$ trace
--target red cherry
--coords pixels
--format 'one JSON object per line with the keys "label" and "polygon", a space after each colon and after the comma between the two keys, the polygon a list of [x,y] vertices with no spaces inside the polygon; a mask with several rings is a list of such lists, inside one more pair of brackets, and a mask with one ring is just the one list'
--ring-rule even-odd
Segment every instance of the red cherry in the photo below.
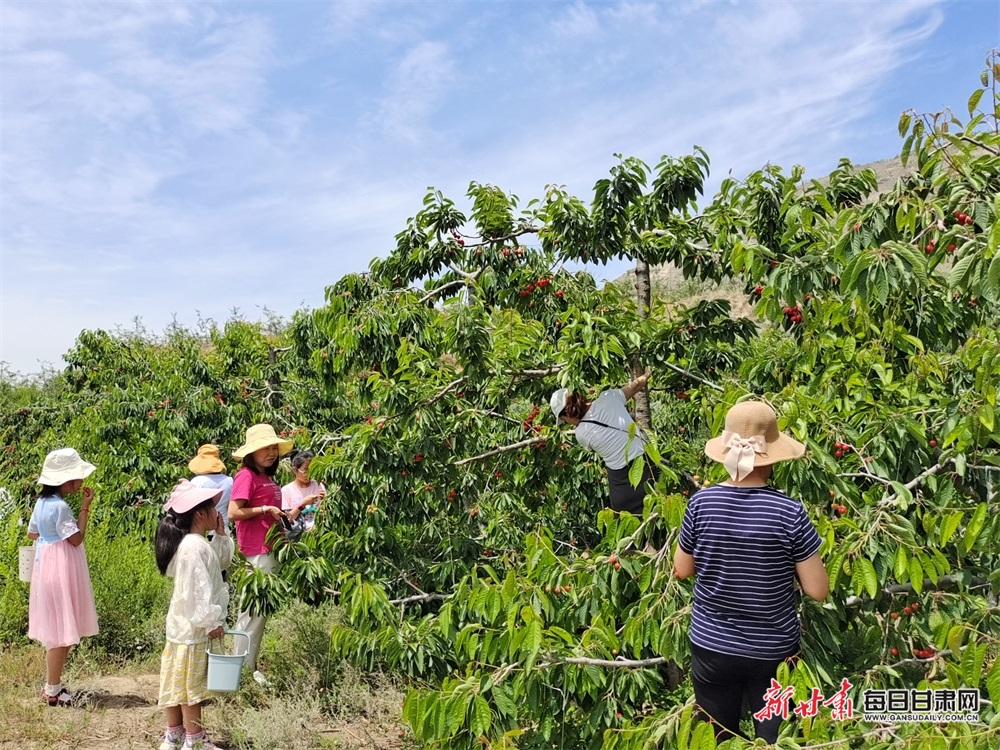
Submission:
{"label": "red cherry", "polygon": [[891,653],[893,656],[897,656],[899,652],[898,653],[898,648],[894,647],[892,648],[891,649]]}
{"label": "red cherry", "polygon": [[937,446],[937,442],[935,439],[931,439],[930,441],[929,439],[929,446],[931,447],[935,447]]}
{"label": "red cherry", "polygon": [[900,617],[898,612],[891,612],[890,615],[891,619],[896,620]]}

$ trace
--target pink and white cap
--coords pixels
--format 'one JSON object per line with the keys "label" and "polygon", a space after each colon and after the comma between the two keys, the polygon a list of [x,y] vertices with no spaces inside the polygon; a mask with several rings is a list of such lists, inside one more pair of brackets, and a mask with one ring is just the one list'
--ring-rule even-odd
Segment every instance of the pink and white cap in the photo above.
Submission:
{"label": "pink and white cap", "polygon": [[177,515],[184,514],[207,500],[218,501],[223,493],[221,489],[195,487],[188,479],[181,479],[174,487],[164,507],[164,511],[172,511]]}

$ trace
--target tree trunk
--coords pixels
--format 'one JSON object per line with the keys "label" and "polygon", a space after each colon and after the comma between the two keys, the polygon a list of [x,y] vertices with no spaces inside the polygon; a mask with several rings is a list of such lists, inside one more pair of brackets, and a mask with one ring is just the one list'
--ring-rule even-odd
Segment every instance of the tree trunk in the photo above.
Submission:
{"label": "tree trunk", "polygon": [[[636,299],[640,318],[644,320],[648,318],[651,305],[651,289],[649,264],[641,258],[637,258],[636,262],[635,277]],[[644,430],[652,430],[652,425],[648,389],[644,388],[635,394],[635,420]],[[631,365],[633,379],[645,373],[645,366],[636,355],[632,360]]]}

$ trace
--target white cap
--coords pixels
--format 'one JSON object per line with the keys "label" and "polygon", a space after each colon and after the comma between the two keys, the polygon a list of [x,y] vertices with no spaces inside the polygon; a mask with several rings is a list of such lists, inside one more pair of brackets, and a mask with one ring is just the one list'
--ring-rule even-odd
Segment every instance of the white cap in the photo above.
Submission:
{"label": "white cap", "polygon": [[566,398],[568,391],[566,388],[560,388],[553,393],[550,399],[550,407],[557,422],[566,405]]}

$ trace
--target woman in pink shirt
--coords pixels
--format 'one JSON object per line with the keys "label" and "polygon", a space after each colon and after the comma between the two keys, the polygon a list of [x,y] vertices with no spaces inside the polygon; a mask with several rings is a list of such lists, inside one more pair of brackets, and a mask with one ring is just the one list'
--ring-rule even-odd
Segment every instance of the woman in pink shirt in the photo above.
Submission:
{"label": "woman in pink shirt", "polygon": [[[270,424],[257,424],[247,430],[244,444],[231,455],[242,460],[242,466],[235,476],[229,506],[229,520],[235,523],[238,548],[251,565],[267,573],[271,573],[276,565],[266,538],[271,527],[283,518],[281,490],[273,478],[278,466],[278,459],[293,449],[293,441],[279,438]],[[258,682],[264,679],[256,670],[257,657],[267,617],[258,613],[252,613],[248,602],[243,601],[236,629],[249,633],[250,639],[247,663]]]}

